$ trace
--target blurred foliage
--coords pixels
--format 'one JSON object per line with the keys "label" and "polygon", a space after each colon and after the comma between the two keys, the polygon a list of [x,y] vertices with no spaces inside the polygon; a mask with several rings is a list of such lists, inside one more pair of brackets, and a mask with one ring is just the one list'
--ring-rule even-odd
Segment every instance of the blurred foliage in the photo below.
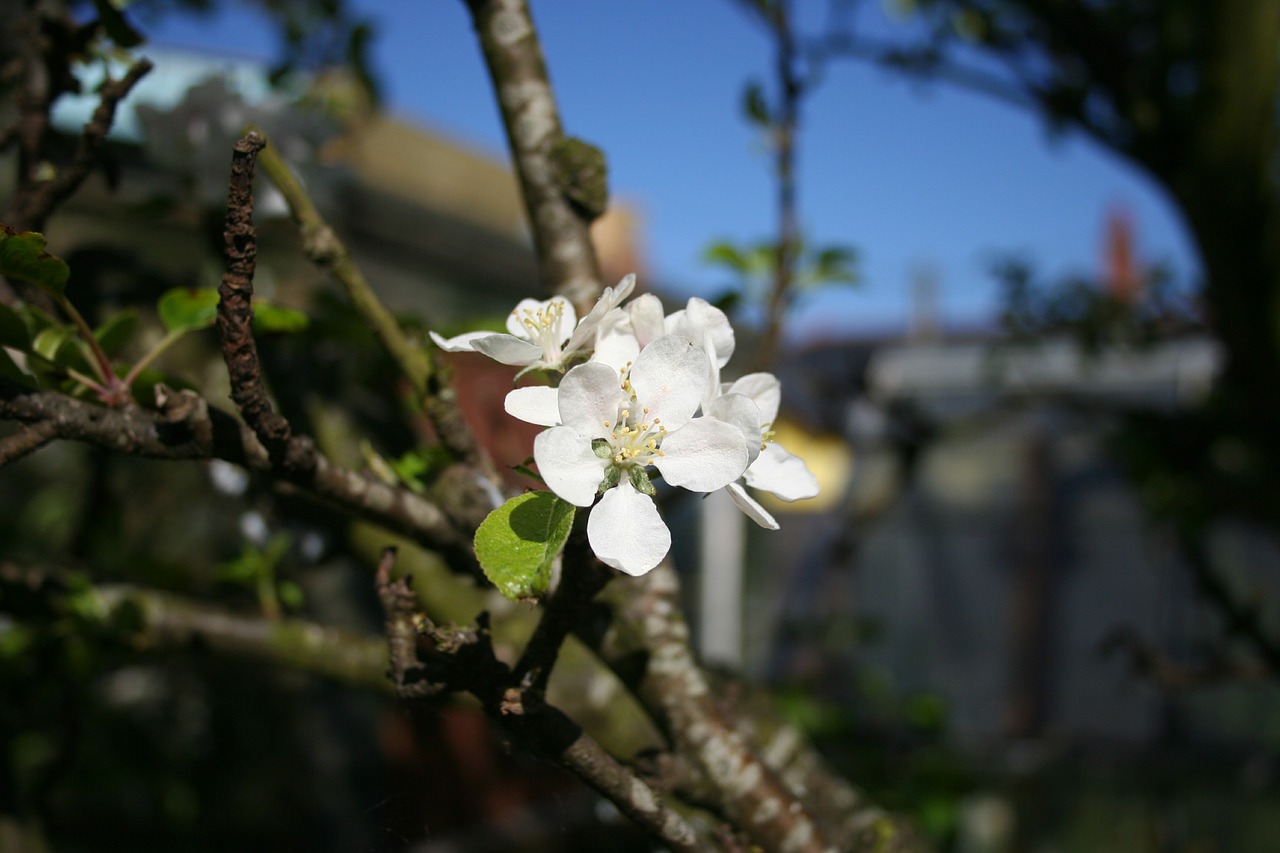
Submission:
{"label": "blurred foliage", "polygon": [[1089,353],[1096,353],[1104,347],[1140,346],[1203,330],[1203,325],[1192,302],[1164,268],[1156,267],[1147,273],[1135,296],[1116,293],[1092,278],[1078,277],[1052,282],[1038,278],[1032,266],[1022,259],[1004,258],[994,265],[993,273],[1001,288],[1001,323],[1007,335],[1015,341],[1026,341],[1056,335],[1074,337]]}
{"label": "blurred foliage", "polygon": [[[726,311],[748,304],[763,304],[769,297],[778,262],[778,244],[767,240],[741,244],[726,240],[716,240],[704,248],[702,262],[730,273],[734,280],[730,287],[712,300],[717,306]],[[788,307],[819,288],[830,286],[855,286],[860,283],[855,249],[847,246],[832,244],[813,248],[801,241],[794,251],[792,282],[787,294]]]}

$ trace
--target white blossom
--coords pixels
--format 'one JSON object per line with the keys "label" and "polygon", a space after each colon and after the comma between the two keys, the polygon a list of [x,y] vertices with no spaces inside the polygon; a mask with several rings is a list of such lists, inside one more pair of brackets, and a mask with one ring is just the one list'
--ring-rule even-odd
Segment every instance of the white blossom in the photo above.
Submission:
{"label": "white blossom", "polygon": [[[671,537],[652,500],[653,489],[646,469],[652,465],[668,483],[704,493],[724,487],[742,476],[751,458],[746,438],[739,427],[712,417],[696,417],[710,368],[705,352],[682,336],[665,335],[655,339],[639,353],[633,365],[620,371],[604,363],[592,362],[572,368],[554,392],[557,423],[536,438],[533,452],[540,472],[549,487],[563,499],[580,507],[592,506],[598,493],[604,493],[588,521],[588,538],[596,555],[605,563],[631,575],[640,575],[652,569],[668,551]],[[517,401],[539,399],[526,408],[543,422],[551,419],[547,406],[553,395],[543,392],[515,396]],[[520,417],[521,405],[508,398],[508,410]]]}
{"label": "white blossom", "polygon": [[[781,397],[780,382],[770,373],[749,374],[722,388],[722,393],[710,404],[709,413],[737,425],[749,442],[758,435],[751,462],[741,480],[727,485],[726,489],[735,504],[756,523],[769,529],[778,529],[779,525],[772,515],[747,492],[743,484],[766,491],[787,502],[814,497],[820,492],[818,482],[802,460],[773,441],[773,427],[777,417]],[[741,404],[744,399],[752,401],[758,419],[753,425],[749,417],[751,410]]]}
{"label": "white blossom", "polygon": [[489,332],[470,332],[447,339],[432,331],[430,337],[442,349],[448,352],[478,352],[504,364],[523,366],[519,375],[537,369],[563,372],[573,359],[585,356],[586,351],[595,345],[597,329],[609,314],[615,310],[634,288],[635,275],[627,275],[616,286],[606,288],[588,314],[580,322],[571,303],[560,295],[545,301],[522,299],[508,317],[506,323],[509,334]]}

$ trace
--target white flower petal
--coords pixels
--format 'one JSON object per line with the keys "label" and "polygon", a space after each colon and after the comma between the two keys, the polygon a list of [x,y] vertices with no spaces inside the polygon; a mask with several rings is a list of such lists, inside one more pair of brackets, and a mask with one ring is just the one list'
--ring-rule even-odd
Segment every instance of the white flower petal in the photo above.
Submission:
{"label": "white flower petal", "polygon": [[651,498],[635,490],[626,477],[616,487],[607,491],[590,513],[587,528],[589,542],[596,556],[607,565],[633,576],[643,575],[652,569],[665,557],[671,546],[671,535]]}
{"label": "white flower petal", "polygon": [[749,464],[759,455],[762,438],[762,419],[760,411],[755,402],[743,395],[735,393],[729,393],[714,399],[706,409],[706,413],[719,420],[733,425],[742,432],[748,452]]}
{"label": "white flower petal", "polygon": [[565,347],[565,352],[574,352],[592,340],[597,327],[609,312],[616,308],[634,289],[636,278],[634,274],[628,274],[615,287],[606,287],[588,314],[578,323]]}
{"label": "white flower petal", "polygon": [[767,491],[787,502],[815,497],[819,491],[818,482],[802,460],[776,444],[769,444],[746,472],[744,478],[747,485]]}
{"label": "white flower petal", "polygon": [[551,490],[564,500],[581,507],[591,506],[603,477],[607,461],[596,456],[589,440],[568,427],[553,427],[537,435],[534,444],[534,456],[539,472]]}
{"label": "white flower petal", "polygon": [[634,362],[641,348],[632,330],[631,324],[625,312],[620,309],[614,309],[599,327],[591,360],[603,363],[619,371],[629,362]]}
{"label": "white flower petal", "polygon": [[695,491],[707,492],[722,488],[742,476],[748,464],[748,453],[745,438],[737,427],[711,417],[701,417],[690,421],[680,429],[666,436],[660,447],[663,455],[654,460],[654,464],[661,472],[666,482]]}
{"label": "white flower petal", "polygon": [[631,321],[631,326],[639,347],[642,348],[655,339],[665,334],[663,306],[660,299],[652,294],[642,294],[631,301],[626,308]]}
{"label": "white flower petal", "polygon": [[695,297],[689,300],[685,309],[675,312],[666,318],[665,327],[667,333],[681,335],[695,342],[699,347],[715,354],[714,363],[719,367],[723,367],[732,355],[735,347],[735,339],[732,327],[724,312],[702,299]]}
{"label": "white flower petal", "polygon": [[686,338],[674,335],[665,335],[654,340],[640,352],[629,375],[639,404],[649,409],[647,419],[660,417],[667,430],[673,432],[688,422],[700,405],[706,385],[709,367],[706,355]]}
{"label": "white flower petal", "polygon": [[589,362],[573,368],[566,374],[558,389],[559,421],[589,438],[601,438],[609,436],[618,414],[618,407],[624,398],[618,373],[607,365],[596,362]]}
{"label": "white flower petal", "polygon": [[770,513],[750,496],[741,485],[735,482],[725,487],[728,494],[738,508],[752,520],[762,527],[772,530],[779,530],[780,526]]}
{"label": "white flower petal", "polygon": [[752,399],[760,409],[761,424],[772,424],[777,418],[781,397],[780,381],[771,373],[751,373],[740,378],[729,386],[726,393],[742,394]]}
{"label": "white flower petal", "polygon": [[498,333],[487,331],[470,332],[446,339],[434,331],[430,331],[429,335],[439,348],[447,352],[474,352],[473,343],[477,340],[497,335]]}
{"label": "white flower petal", "polygon": [[529,423],[545,426],[560,426],[557,389],[546,386],[530,386],[515,389],[508,393],[504,401],[505,411],[512,416]]}
{"label": "white flower petal", "polygon": [[472,344],[474,350],[504,364],[513,365],[529,365],[541,360],[544,354],[542,348],[525,340],[508,335],[492,334],[476,340]]}

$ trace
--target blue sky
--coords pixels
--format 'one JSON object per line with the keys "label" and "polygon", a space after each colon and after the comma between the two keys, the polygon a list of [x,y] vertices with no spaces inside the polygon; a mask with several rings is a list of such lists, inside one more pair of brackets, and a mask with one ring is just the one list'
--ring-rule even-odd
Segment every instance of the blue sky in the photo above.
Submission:
{"label": "blue sky", "polygon": [[[861,288],[807,296],[789,323],[790,337],[799,341],[900,327],[909,317],[911,273],[926,266],[937,279],[943,321],[966,326],[991,317],[997,289],[986,267],[1001,252],[1018,252],[1050,276],[1097,270],[1105,216],[1116,204],[1127,208],[1137,223],[1139,257],[1169,263],[1182,281],[1194,277],[1198,267],[1183,227],[1152,183],[1077,135],[1052,138],[1035,117],[944,85],[921,86],[859,63],[832,63],[821,87],[806,101],[798,164],[801,218],[810,241],[850,243],[860,252]],[[674,298],[715,293],[727,279],[700,261],[701,250],[713,239],[751,241],[773,233],[773,187],[762,142],[738,111],[742,87],[751,76],[766,80],[772,51],[763,31],[729,0],[550,0],[532,2],[566,131],[600,145],[609,159],[612,192],[640,209],[651,276]],[[505,139],[463,0],[362,0],[354,5],[376,21],[375,61],[390,111],[505,159]],[[235,5],[218,19],[170,18],[149,32],[157,45],[226,50],[248,56],[271,56],[275,40],[249,11]]]}

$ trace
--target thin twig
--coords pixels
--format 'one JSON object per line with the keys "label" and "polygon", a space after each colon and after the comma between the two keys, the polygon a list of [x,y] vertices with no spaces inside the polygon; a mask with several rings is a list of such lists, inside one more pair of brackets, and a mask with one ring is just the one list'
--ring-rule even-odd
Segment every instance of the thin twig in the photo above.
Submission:
{"label": "thin twig", "polygon": [[1125,655],[1133,672],[1167,690],[1186,690],[1240,682],[1259,683],[1275,677],[1275,671],[1260,662],[1235,660],[1227,655],[1225,649],[1208,660],[1198,663],[1185,663],[1174,659],[1157,647],[1141,639],[1132,629],[1122,627],[1114,630],[1099,643],[1099,652],[1104,656],[1120,653]]}
{"label": "thin twig", "polygon": [[319,213],[308,193],[275,149],[269,145],[258,153],[258,161],[266,175],[283,195],[301,232],[304,252],[312,262],[329,271],[343,288],[354,307],[409,382],[431,420],[442,445],[458,458],[478,465],[496,482],[497,476],[487,455],[478,445],[452,394],[447,367],[443,362],[435,363],[427,349],[412,342],[379,299],[342,241]]}
{"label": "thin twig", "polygon": [[547,605],[537,626],[514,669],[516,679],[527,688],[540,691],[545,690],[560,649],[567,637],[574,631],[592,599],[613,578],[613,573],[596,561],[581,531],[577,531],[565,549],[562,561],[562,578],[559,586]]}
{"label": "thin twig", "polygon": [[11,224],[20,223],[24,229],[42,231],[47,219],[55,209],[75,192],[91,172],[98,159],[98,154],[114,122],[117,107],[141,79],[152,70],[153,65],[148,59],[142,58],[133,63],[123,77],[118,80],[108,80],[102,85],[99,95],[99,104],[80,135],[72,162],[63,168],[53,178],[20,188],[10,206]]}
{"label": "thin twig", "polygon": [[472,530],[460,530],[436,504],[408,489],[391,486],[374,477],[337,466],[318,453],[312,468],[295,476],[275,466],[255,434],[231,415],[210,405],[192,391],[177,394],[158,388],[156,413],[134,406],[117,409],[104,408],[54,392],[30,392],[0,378],[0,418],[30,424],[51,424],[60,439],[77,441],[136,457],[176,460],[222,459],[295,486],[305,493],[403,535],[443,555],[454,570],[481,576],[471,543]]}
{"label": "thin twig", "polygon": [[24,457],[37,450],[57,437],[57,426],[51,422],[43,421],[23,428],[18,432],[0,440],[0,468]]}
{"label": "thin twig", "polygon": [[119,638],[140,649],[175,648],[206,648],[218,653],[269,662],[355,685],[386,691],[391,687],[385,677],[385,640],[296,618],[268,619],[261,616],[237,613],[220,606],[160,591],[124,584],[96,584],[86,589],[82,585],[71,586],[60,576],[0,562],[0,590],[9,595],[37,596],[53,605],[73,588],[77,597],[87,596],[92,606],[82,603],[76,610],[79,618],[95,620],[101,627],[119,630]]}
{"label": "thin twig", "polygon": [[253,311],[251,302],[256,261],[256,229],[253,223],[253,185],[255,158],[267,141],[252,130],[236,142],[233,151],[224,234],[225,271],[219,289],[220,299],[217,315],[217,330],[231,385],[231,396],[245,421],[266,448],[273,464],[295,476],[314,467],[316,454],[312,443],[295,439],[288,421],[274,410],[267,396],[252,327]]}

